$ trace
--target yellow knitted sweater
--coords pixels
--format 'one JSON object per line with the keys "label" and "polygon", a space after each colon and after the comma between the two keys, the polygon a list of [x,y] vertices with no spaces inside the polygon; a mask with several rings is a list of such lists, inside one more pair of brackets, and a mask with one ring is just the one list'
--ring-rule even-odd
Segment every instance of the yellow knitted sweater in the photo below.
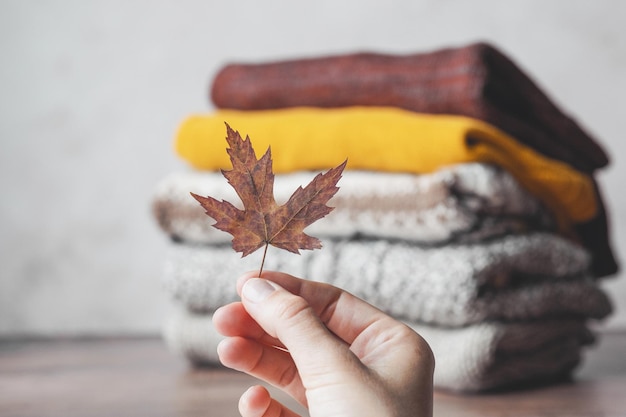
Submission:
{"label": "yellow knitted sweater", "polygon": [[250,111],[220,110],[208,115],[194,115],[184,121],[178,132],[175,143],[176,152],[194,167],[203,170],[231,169],[231,164],[226,151],[225,122],[244,136],[249,135],[259,157],[271,144],[274,173],[283,173],[301,170],[321,170],[336,166],[348,158],[347,169],[419,173],[432,172],[446,165],[471,162],[480,162],[498,165],[509,171],[526,189],[544,202],[555,214],[561,225],[587,221],[596,215],[597,203],[591,178],[566,164],[546,157],[527,147],[493,126],[471,118],[459,116],[422,114],[389,107],[353,107],[329,109],[301,107],[276,110]]}

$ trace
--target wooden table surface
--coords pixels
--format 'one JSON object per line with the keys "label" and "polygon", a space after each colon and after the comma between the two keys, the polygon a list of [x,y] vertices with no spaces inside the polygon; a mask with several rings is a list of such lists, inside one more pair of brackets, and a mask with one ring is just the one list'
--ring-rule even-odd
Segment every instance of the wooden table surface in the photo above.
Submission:
{"label": "wooden table surface", "polygon": [[[214,416],[225,417],[238,416],[237,403],[240,394],[256,381],[245,375],[222,368],[192,370],[183,359],[171,354],[159,338],[118,338],[113,339],[17,341],[0,341],[0,416],[23,417],[127,416],[176,417]],[[440,392],[435,392],[435,416],[447,417],[498,416],[540,416],[609,417],[626,416],[626,333],[602,334],[600,343],[587,353],[585,361],[572,381],[549,386],[488,395],[462,395]],[[280,399],[287,399],[273,390]]]}

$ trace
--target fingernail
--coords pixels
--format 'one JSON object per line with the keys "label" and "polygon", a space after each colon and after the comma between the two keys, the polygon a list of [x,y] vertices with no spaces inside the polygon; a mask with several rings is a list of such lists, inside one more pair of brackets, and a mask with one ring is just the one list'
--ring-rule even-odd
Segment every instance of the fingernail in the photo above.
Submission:
{"label": "fingernail", "polygon": [[256,278],[252,278],[245,283],[242,289],[242,295],[251,302],[258,303],[262,301],[274,291],[275,291],[275,287],[270,284],[267,280]]}

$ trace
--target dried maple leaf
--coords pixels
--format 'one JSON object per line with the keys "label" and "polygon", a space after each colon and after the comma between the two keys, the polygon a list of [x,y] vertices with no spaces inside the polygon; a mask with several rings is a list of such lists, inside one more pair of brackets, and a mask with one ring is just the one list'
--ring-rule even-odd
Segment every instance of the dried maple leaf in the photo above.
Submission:
{"label": "dried maple leaf", "polygon": [[205,209],[207,215],[217,221],[213,226],[232,235],[232,243],[233,249],[245,256],[264,246],[265,250],[260,270],[262,271],[268,244],[299,254],[299,249],[320,249],[322,244],[319,240],[304,233],[302,229],[331,212],[333,208],[326,205],[328,201],[338,190],[337,183],[341,176],[347,160],[340,165],[316,176],[305,188],[299,187],[284,205],[277,205],[273,193],[274,175],[272,169],[271,148],[257,161],[249,136],[244,141],[238,131],[234,131],[226,122],[228,151],[233,168],[229,171],[222,170],[222,173],[235,190],[242,201],[244,209],[239,209],[227,201],[219,201],[209,196],[205,197],[190,193]]}

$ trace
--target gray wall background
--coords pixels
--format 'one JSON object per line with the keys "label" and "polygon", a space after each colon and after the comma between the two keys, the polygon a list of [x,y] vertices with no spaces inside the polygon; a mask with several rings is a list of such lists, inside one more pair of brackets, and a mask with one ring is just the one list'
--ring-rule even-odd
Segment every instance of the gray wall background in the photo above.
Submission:
{"label": "gray wall background", "polygon": [[[487,39],[502,48],[536,80],[560,104],[601,140],[613,157],[612,165],[599,176],[611,215],[615,248],[623,261],[626,242],[625,142],[626,50],[626,2],[620,1],[432,1],[319,0],[313,3],[284,0],[248,1],[140,1],[0,0],[0,335],[73,335],[133,333],[155,334],[172,307],[159,282],[166,242],[150,216],[149,203],[155,184],[170,171],[185,167],[172,152],[173,134],[185,115],[212,109],[206,95],[212,76],[223,63],[232,59],[269,59],[362,50],[408,53]],[[616,313],[604,325],[610,328],[626,328],[626,281],[622,273],[604,284],[616,303]]]}

